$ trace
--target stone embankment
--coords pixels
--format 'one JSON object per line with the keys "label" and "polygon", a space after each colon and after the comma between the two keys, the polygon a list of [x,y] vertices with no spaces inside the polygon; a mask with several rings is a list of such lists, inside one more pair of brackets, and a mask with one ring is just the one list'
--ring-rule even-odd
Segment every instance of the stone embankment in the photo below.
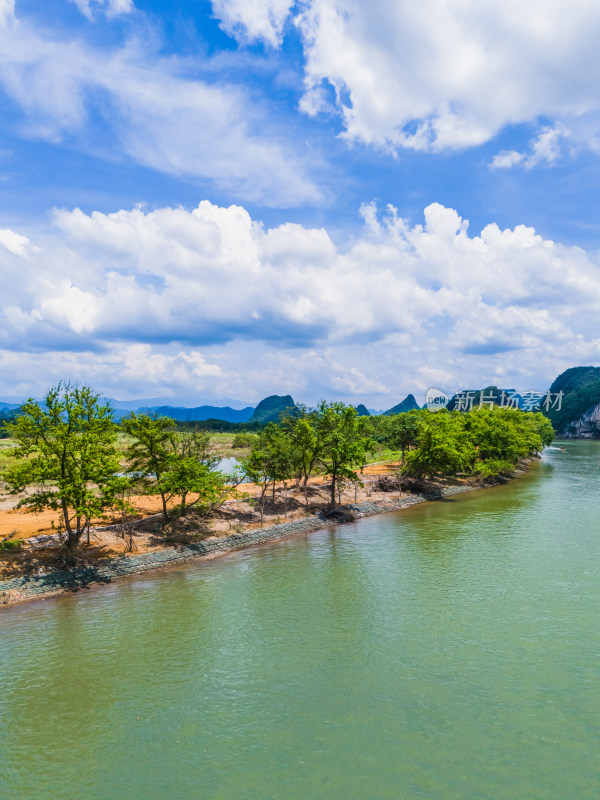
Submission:
{"label": "stone embankment", "polygon": [[82,566],[67,570],[57,570],[0,581],[0,606],[11,605],[29,600],[78,590],[95,584],[110,583],[116,579],[135,574],[140,574],[193,560],[213,557],[260,544],[313,532],[333,524],[338,524],[391,511],[397,511],[426,501],[439,499],[468,491],[474,487],[461,485],[442,488],[433,494],[418,494],[377,503],[368,501],[344,506],[332,517],[319,514],[282,523],[265,528],[259,528],[220,537],[213,537],[177,548],[171,548],[149,553],[116,557],[94,566]]}

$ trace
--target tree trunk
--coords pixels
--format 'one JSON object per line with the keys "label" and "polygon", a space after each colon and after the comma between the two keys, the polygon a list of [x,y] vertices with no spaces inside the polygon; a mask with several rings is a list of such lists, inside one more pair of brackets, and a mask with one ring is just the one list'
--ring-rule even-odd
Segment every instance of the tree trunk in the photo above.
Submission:
{"label": "tree trunk", "polygon": [[71,537],[71,528],[68,510],[66,503],[62,503],[63,516],[65,524],[65,529],[67,537],[67,540]]}
{"label": "tree trunk", "polygon": [[167,501],[164,493],[161,493],[163,516],[164,520],[167,521],[168,519]]}
{"label": "tree trunk", "polygon": [[267,486],[265,485],[262,490],[261,494],[260,503],[261,512],[261,516],[260,523],[261,521],[261,526],[263,525],[264,517],[264,509]]}
{"label": "tree trunk", "polygon": [[66,566],[73,566],[76,562],[75,552],[76,550],[76,544],[75,540],[70,537],[68,537],[64,545],[64,561]]}
{"label": "tree trunk", "polygon": [[76,534],[73,530],[71,524],[66,503],[62,503],[63,516],[65,524],[66,539],[63,545],[64,551],[64,560],[67,566],[72,566],[75,562],[75,552],[77,544]]}

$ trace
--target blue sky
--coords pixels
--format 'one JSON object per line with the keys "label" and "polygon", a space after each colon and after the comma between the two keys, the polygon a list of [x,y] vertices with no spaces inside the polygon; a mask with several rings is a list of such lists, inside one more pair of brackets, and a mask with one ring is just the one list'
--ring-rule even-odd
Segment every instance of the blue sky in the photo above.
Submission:
{"label": "blue sky", "polygon": [[575,364],[600,363],[599,177],[600,117],[598,37],[600,9],[587,0],[531,0],[525,9],[512,0],[410,3],[406,0],[236,0],[149,2],[142,0],[0,0],[0,256],[5,285],[0,312],[0,400],[39,394],[62,377],[88,383],[115,398],[161,397],[184,403],[256,402],[267,393],[288,393],[310,404],[323,396],[388,408],[410,391],[423,394],[430,385],[449,391],[492,383],[527,390],[544,390],[560,371]]}

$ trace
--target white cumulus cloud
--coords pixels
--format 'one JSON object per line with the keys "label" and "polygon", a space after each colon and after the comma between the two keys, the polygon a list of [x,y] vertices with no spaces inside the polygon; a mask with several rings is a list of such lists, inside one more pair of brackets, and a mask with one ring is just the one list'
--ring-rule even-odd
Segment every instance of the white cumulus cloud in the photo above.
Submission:
{"label": "white cumulus cloud", "polygon": [[[295,206],[320,201],[320,193],[310,177],[310,169],[294,143],[242,87],[215,79],[207,64],[206,78],[198,77],[198,59],[193,68],[183,59],[163,57],[153,49],[152,39],[131,38],[126,44],[103,49],[57,31],[50,34],[37,28],[27,17],[12,23],[13,5],[5,0],[0,1],[0,88],[22,108],[23,119],[18,132],[29,138],[56,142],[69,137],[100,154],[107,152],[168,174],[205,179],[247,201],[273,206]],[[100,141],[95,141],[90,122],[95,113],[107,124]],[[103,6],[107,12],[127,11],[126,0],[114,0]],[[81,7],[94,9],[89,3]]]}
{"label": "white cumulus cloud", "polygon": [[571,134],[564,126],[559,123],[553,126],[544,127],[539,133],[536,138],[531,141],[529,154],[512,150],[499,152],[493,159],[490,165],[492,169],[510,168],[519,165],[529,169],[542,164],[551,165],[558,161],[561,155],[561,142],[569,138]]}
{"label": "white cumulus cloud", "polygon": [[4,246],[10,252],[17,255],[24,256],[31,250],[35,250],[35,247],[31,243],[28,238],[9,229],[0,229],[0,244]]}
{"label": "white cumulus cloud", "polygon": [[261,39],[273,46],[281,43],[283,26],[294,4],[294,0],[212,0],[212,4],[215,15],[221,20],[221,26],[227,33],[240,37],[244,40],[253,41]]}
{"label": "white cumulus cloud", "polygon": [[91,21],[94,19],[94,12],[97,10],[104,12],[108,18],[131,13],[134,9],[134,5],[133,0],[71,0],[84,16]]}
{"label": "white cumulus cloud", "polygon": [[56,210],[53,230],[21,248],[22,233],[2,231],[0,259],[5,284],[0,312],[0,350],[22,352],[25,372],[31,359],[44,352],[44,376],[54,363],[57,379],[78,370],[114,393],[120,379],[130,393],[158,395],[173,391],[202,392],[204,397],[260,398],[262,393],[296,391],[302,400],[328,396],[384,398],[419,387],[426,378],[446,379],[441,390],[496,379],[526,388],[542,388],[561,370],[577,361],[600,361],[597,321],[600,310],[600,269],[596,259],[581,249],[552,242],[525,225],[503,230],[492,222],[477,234],[455,210],[436,203],[427,206],[422,224],[410,224],[391,205],[381,212],[374,204],[363,204],[364,229],[345,245],[334,242],[327,230],[287,223],[268,229],[238,204],[224,208],[204,200],[192,211],[181,208],[133,209],[108,213]]}
{"label": "white cumulus cloud", "polygon": [[534,0],[524,5],[504,0],[463,0],[458,3],[441,3],[429,0],[416,4],[407,0],[375,0],[367,5],[357,0],[308,0],[297,22],[304,39],[306,55],[306,89],[309,94],[326,82],[334,87],[347,138],[377,145],[432,150],[466,147],[483,143],[508,124],[534,121],[542,115],[565,118],[597,113],[600,105],[596,90],[600,69],[595,46],[600,32],[600,7],[588,1]]}
{"label": "white cumulus cloud", "polygon": [[[526,4],[511,0],[461,0],[454,2],[395,0],[305,0],[297,5],[282,1],[216,0],[212,5],[228,30],[242,40],[263,38],[272,44],[280,41],[287,7],[303,39],[305,54],[305,95],[299,106],[310,115],[331,111],[330,95],[342,119],[346,139],[392,149],[404,147],[434,151],[470,147],[486,142],[506,126],[547,118],[569,126],[579,121],[589,144],[597,142],[600,99],[597,90],[600,74],[597,44],[600,33],[600,5],[590,0],[530,0]],[[555,146],[545,133],[527,164],[554,160]],[[514,155],[499,156],[496,167],[516,164]]]}
{"label": "white cumulus cloud", "polygon": [[526,157],[523,153],[513,150],[507,151],[505,150],[495,155],[490,165],[491,169],[507,169],[522,164]]}
{"label": "white cumulus cloud", "polygon": [[0,24],[6,24],[14,18],[14,0],[0,0]]}

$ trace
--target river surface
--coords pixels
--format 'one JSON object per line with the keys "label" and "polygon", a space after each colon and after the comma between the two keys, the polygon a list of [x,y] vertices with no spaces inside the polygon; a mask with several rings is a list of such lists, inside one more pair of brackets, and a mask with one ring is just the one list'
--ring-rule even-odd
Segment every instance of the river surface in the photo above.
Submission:
{"label": "river surface", "polygon": [[600,443],[571,442],[562,451],[549,449],[527,475],[504,486],[365,520],[292,540],[62,598],[5,610],[0,615],[0,797],[9,800],[169,800],[290,798],[428,800],[597,800],[600,795]]}

